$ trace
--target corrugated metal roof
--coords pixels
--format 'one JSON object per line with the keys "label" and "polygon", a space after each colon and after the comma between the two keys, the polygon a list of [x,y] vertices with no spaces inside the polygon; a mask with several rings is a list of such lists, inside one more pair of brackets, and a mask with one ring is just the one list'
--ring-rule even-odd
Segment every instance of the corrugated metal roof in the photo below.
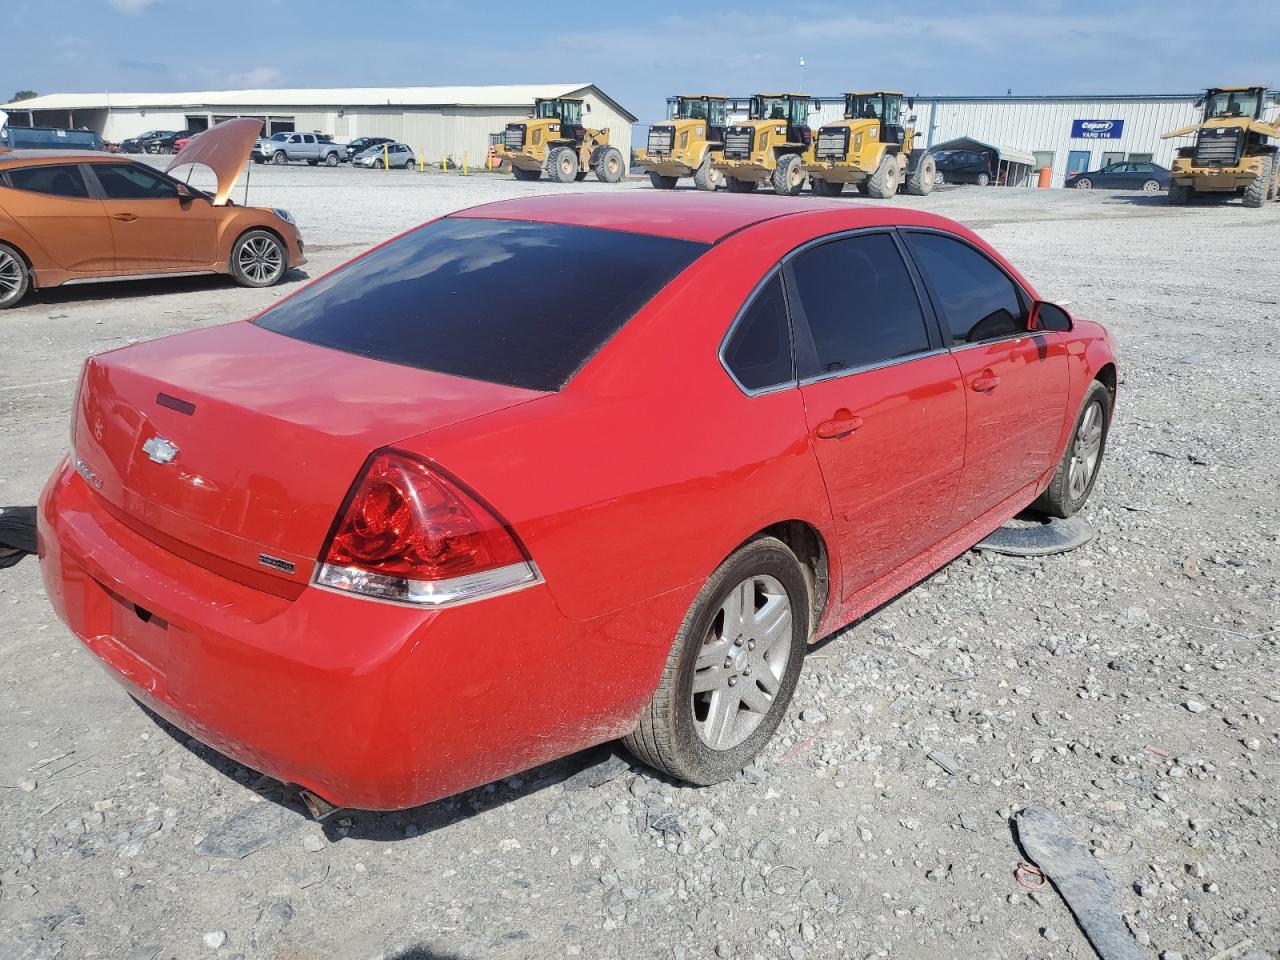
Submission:
{"label": "corrugated metal roof", "polygon": [[8,104],[9,110],[66,110],[216,106],[268,106],[291,107],[331,106],[526,106],[538,97],[558,97],[596,86],[589,83],[462,86],[262,89],[155,93],[56,93]]}

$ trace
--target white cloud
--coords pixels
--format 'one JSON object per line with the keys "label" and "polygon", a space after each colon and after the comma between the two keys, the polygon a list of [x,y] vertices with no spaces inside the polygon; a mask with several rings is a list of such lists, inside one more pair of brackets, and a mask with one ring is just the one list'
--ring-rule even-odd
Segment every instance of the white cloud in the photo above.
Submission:
{"label": "white cloud", "polygon": [[111,6],[120,11],[129,14],[137,14],[142,12],[147,8],[159,0],[108,0]]}

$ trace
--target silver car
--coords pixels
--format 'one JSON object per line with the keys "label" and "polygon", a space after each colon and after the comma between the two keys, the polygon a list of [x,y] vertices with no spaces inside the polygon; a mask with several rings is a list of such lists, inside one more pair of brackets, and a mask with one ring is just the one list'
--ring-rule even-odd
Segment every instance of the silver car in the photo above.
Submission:
{"label": "silver car", "polygon": [[414,152],[408,145],[398,143],[379,144],[360,153],[352,161],[355,166],[380,169],[386,167],[394,168],[413,169],[416,164]]}

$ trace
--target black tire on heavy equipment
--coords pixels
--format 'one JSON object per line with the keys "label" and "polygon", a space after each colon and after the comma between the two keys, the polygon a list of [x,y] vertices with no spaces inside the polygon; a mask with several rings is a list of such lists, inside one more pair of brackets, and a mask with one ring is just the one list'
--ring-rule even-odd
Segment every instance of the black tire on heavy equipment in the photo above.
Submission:
{"label": "black tire on heavy equipment", "polygon": [[868,194],[875,199],[891,199],[896,192],[898,184],[898,169],[897,158],[889,153],[885,153],[874,174],[866,181]]}
{"label": "black tire on heavy equipment", "polygon": [[725,175],[713,166],[711,150],[707,150],[699,166],[694,174],[694,184],[700,190],[713,192],[725,184]]}
{"label": "black tire on heavy equipment", "polygon": [[[782,542],[770,536],[758,536],[735,551],[712,573],[694,600],[677,633],[656,690],[637,727],[622,740],[630,753],[649,766],[692,784],[708,785],[736,776],[768,743],[786,712],[799,677],[809,633],[810,600],[806,577],[794,553]],[[789,658],[770,708],[754,731],[742,742],[725,750],[712,749],[696,732],[692,687],[698,656],[727,596],[742,582],[755,575],[766,575],[779,581],[788,596],[792,617]]]}
{"label": "black tire on heavy equipment", "polygon": [[862,196],[869,196],[869,179],[865,179],[855,184],[856,191]]}
{"label": "black tire on heavy equipment", "polygon": [[566,146],[560,146],[552,149],[549,153],[546,164],[546,172],[550,180],[566,184],[575,182],[580,166],[578,155],[574,149]]}
{"label": "black tire on heavy equipment", "polygon": [[649,178],[653,187],[657,189],[674,189],[679,179],[674,176],[666,176],[650,171]]}
{"label": "black tire on heavy equipment", "polygon": [[[1104,384],[1095,380],[1087,390],[1061,460],[1048,488],[1031,505],[1031,509],[1052,517],[1065,518],[1072,516],[1084,505],[1092,491],[1103,462],[1112,415],[1113,403],[1110,392]],[[1096,462],[1082,492],[1073,497],[1070,491],[1070,470],[1077,439],[1089,410],[1096,405],[1100,409],[1101,423],[1101,433]]]}
{"label": "black tire on heavy equipment", "polygon": [[778,159],[770,179],[775,194],[781,196],[794,196],[799,194],[803,188],[806,177],[801,157],[796,154],[785,154]]}
{"label": "black tire on heavy equipment", "polygon": [[913,196],[924,196],[930,194],[936,182],[936,162],[933,154],[926,154],[908,176],[906,184],[906,192]]}
{"label": "black tire on heavy equipment", "polygon": [[1259,208],[1267,201],[1270,191],[1274,162],[1274,158],[1269,156],[1263,158],[1262,165],[1259,175],[1246,186],[1243,192],[1243,203],[1245,207],[1254,208]]}
{"label": "black tire on heavy equipment", "polygon": [[607,146],[598,154],[594,167],[594,172],[598,180],[605,183],[613,184],[621,181],[626,171],[624,159],[620,151],[615,147]]}
{"label": "black tire on heavy equipment", "polygon": [[821,197],[834,197],[841,194],[845,185],[843,182],[830,181],[811,177],[810,182],[811,189],[814,194]]}
{"label": "black tire on heavy equipment", "polygon": [[514,178],[521,181],[536,181],[540,179],[542,175],[542,171],[538,169],[528,170],[511,164],[511,170]]}
{"label": "black tire on heavy equipment", "polygon": [[1171,181],[1168,189],[1167,202],[1171,205],[1184,205],[1188,203],[1195,192],[1193,188]]}
{"label": "black tire on heavy equipment", "polygon": [[728,176],[725,178],[727,190],[734,193],[747,193],[755,191],[759,185],[755,180],[746,180]]}

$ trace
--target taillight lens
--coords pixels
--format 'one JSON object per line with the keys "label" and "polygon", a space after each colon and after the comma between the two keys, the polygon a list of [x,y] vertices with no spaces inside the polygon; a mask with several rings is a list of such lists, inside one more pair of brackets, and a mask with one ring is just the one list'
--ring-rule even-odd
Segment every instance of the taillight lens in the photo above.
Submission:
{"label": "taillight lens", "polygon": [[510,532],[491,510],[440,471],[414,456],[394,451],[376,453],[358,481],[321,561],[317,584],[373,597],[427,605],[440,605],[510,590],[539,581],[538,573]]}

